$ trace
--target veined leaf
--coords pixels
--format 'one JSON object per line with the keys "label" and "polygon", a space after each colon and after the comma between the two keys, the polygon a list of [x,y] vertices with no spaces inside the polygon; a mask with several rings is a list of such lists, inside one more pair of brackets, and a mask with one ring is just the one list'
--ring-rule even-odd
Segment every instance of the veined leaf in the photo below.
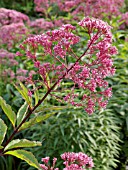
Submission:
{"label": "veined leaf", "polygon": [[[0,119],[0,145],[1,145],[3,141],[7,130],[7,126],[6,125],[2,119]],[[0,146],[0,150],[1,148],[3,146]]]}
{"label": "veined leaf", "polygon": [[24,84],[20,82],[20,87],[22,88],[17,87],[19,86],[14,85],[18,91],[22,96],[26,102],[27,102],[30,107],[32,107],[32,98],[28,96],[28,89],[23,85]]}
{"label": "veined leaf", "polygon": [[25,116],[28,110],[28,104],[25,102],[21,107],[18,112],[17,115],[17,126],[21,123]]}
{"label": "veined leaf", "polygon": [[17,140],[13,140],[5,147],[4,151],[16,148],[25,147],[30,147],[41,146],[41,142],[31,141],[30,141],[26,139],[22,139],[21,140],[19,139],[15,139]]}
{"label": "veined leaf", "polygon": [[19,131],[30,127],[33,125],[36,125],[34,124],[39,123],[47,119],[56,113],[57,112],[53,113],[49,113],[44,115],[39,115],[29,120],[29,121],[24,123],[19,129]]}
{"label": "veined leaf", "polygon": [[0,104],[4,112],[7,116],[11,122],[14,127],[15,127],[16,117],[16,115],[12,109],[10,105],[6,104],[5,100],[1,97],[0,98]]}
{"label": "veined leaf", "polygon": [[37,160],[34,155],[30,152],[25,150],[22,150],[18,149],[20,150],[9,151],[4,154],[9,155],[11,155],[21,159],[22,160],[26,161],[28,164],[38,169],[40,168],[40,166]]}

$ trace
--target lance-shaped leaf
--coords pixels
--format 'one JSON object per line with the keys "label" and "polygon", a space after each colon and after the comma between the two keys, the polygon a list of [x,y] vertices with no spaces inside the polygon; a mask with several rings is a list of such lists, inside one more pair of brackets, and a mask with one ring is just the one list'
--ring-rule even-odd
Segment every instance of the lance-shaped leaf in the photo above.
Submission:
{"label": "lance-shaped leaf", "polygon": [[38,90],[35,90],[34,93],[35,101],[35,105],[37,105],[39,100],[39,95]]}
{"label": "lance-shaped leaf", "polygon": [[27,102],[30,107],[32,107],[32,98],[28,96],[29,93],[27,88],[23,85],[24,84],[20,82],[20,87],[19,87],[15,85],[14,85],[18,91],[22,96],[26,102]]}
{"label": "lance-shaped leaf", "polygon": [[[0,119],[0,145],[2,144],[3,141],[7,130],[7,127],[6,125],[2,119]],[[0,147],[2,147],[1,145]],[[1,149],[1,148],[0,149]]]}
{"label": "lance-shaped leaf", "polygon": [[2,108],[4,112],[7,116],[11,122],[14,127],[15,127],[16,117],[16,115],[12,109],[10,105],[6,104],[5,100],[1,97],[0,98],[0,102],[1,108]]}
{"label": "lance-shaped leaf", "polygon": [[32,126],[32,125],[36,125],[34,124],[39,123],[47,119],[56,113],[57,112],[53,113],[49,113],[44,115],[39,115],[31,119],[27,122],[26,122],[19,128],[19,132],[21,130],[23,130]]}
{"label": "lance-shaped leaf", "polygon": [[26,139],[14,139],[16,140],[12,140],[5,148],[4,151],[16,148],[30,147],[41,146],[41,142],[34,141],[30,141]]}
{"label": "lance-shaped leaf", "polygon": [[36,106],[39,100],[39,95],[38,88],[37,90],[35,84],[33,84],[34,94],[35,100],[35,104]]}
{"label": "lance-shaped leaf", "polygon": [[49,112],[53,111],[57,111],[62,110],[69,108],[74,108],[71,106],[49,106],[45,105],[43,106],[38,106],[40,107],[35,110],[38,112],[44,112],[49,111]]}
{"label": "lance-shaped leaf", "polygon": [[25,117],[28,110],[28,104],[25,102],[21,107],[18,112],[17,115],[17,126],[21,123],[24,118]]}
{"label": "lance-shaped leaf", "polygon": [[19,150],[9,151],[4,154],[9,155],[11,155],[21,159],[22,160],[26,161],[28,164],[38,169],[40,169],[40,166],[37,160],[34,155],[30,152],[25,150],[23,150],[17,149]]}

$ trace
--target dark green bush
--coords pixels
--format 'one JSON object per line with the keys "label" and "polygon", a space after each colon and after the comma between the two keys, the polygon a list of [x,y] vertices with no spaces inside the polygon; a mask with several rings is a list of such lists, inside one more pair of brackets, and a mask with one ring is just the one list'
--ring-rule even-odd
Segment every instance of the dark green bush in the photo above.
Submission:
{"label": "dark green bush", "polygon": [[[76,109],[66,109],[59,112],[56,116],[52,117],[43,124],[36,125],[28,131],[26,131],[25,136],[32,139],[36,140],[40,139],[42,143],[42,148],[30,149],[35,155],[38,159],[40,161],[42,157],[49,156],[52,158],[57,156],[58,160],[58,166],[62,165],[60,159],[60,154],[70,151],[78,152],[82,152],[86,153],[94,159],[95,166],[94,170],[110,170],[117,166],[118,158],[120,147],[119,143],[121,142],[120,137],[120,128],[118,125],[120,120],[119,117],[115,117],[114,113],[110,110],[108,110],[94,114],[90,116],[85,113],[84,111]],[[28,168],[30,170],[33,168]]]}

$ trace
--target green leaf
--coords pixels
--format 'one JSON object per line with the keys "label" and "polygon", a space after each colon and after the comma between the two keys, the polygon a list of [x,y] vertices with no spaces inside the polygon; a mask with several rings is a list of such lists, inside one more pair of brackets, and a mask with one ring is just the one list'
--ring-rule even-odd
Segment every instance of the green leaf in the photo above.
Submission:
{"label": "green leaf", "polygon": [[[0,145],[1,145],[4,139],[7,129],[7,127],[3,120],[1,118],[0,120]],[[0,146],[0,148],[1,147],[3,146]]]}
{"label": "green leaf", "polygon": [[39,123],[47,119],[56,113],[57,112],[53,113],[49,113],[44,115],[39,115],[29,120],[29,121],[24,123],[19,129],[19,131],[30,127],[33,125],[36,125],[34,124]]}
{"label": "green leaf", "polygon": [[34,155],[30,152],[23,150],[16,150],[12,151],[9,151],[4,154],[7,155],[11,155],[21,159],[22,160],[26,161],[28,164],[38,169],[40,168],[40,166],[37,160]]}
{"label": "green leaf", "polygon": [[21,123],[24,118],[25,117],[28,110],[28,104],[25,102],[21,107],[18,112],[17,115],[17,126]]}
{"label": "green leaf", "polygon": [[0,145],[0,149],[2,149],[4,147]]}
{"label": "green leaf", "polygon": [[20,87],[22,88],[17,87],[19,86],[14,85],[15,87],[22,96],[24,99],[32,109],[32,98],[28,96],[28,89],[23,85],[24,84],[20,82]]}
{"label": "green leaf", "polygon": [[35,105],[37,105],[39,100],[39,95],[38,90],[36,90],[34,91],[35,101]]}
{"label": "green leaf", "polygon": [[41,146],[41,142],[31,141],[30,141],[26,139],[20,139],[22,140],[19,139],[15,139],[17,140],[13,140],[5,147],[4,151],[9,150],[15,148],[26,147],[30,147]]}
{"label": "green leaf", "polygon": [[6,104],[5,100],[1,97],[0,98],[0,104],[4,112],[7,116],[11,122],[14,127],[15,127],[16,117],[16,115],[12,109],[10,105]]}
{"label": "green leaf", "polygon": [[88,132],[84,132],[86,136],[87,136],[89,141],[96,147],[97,147],[96,143],[94,139]]}
{"label": "green leaf", "polygon": [[[40,106],[38,109],[37,107],[37,111],[40,112],[40,111],[43,112],[53,111],[57,111],[69,108],[69,105],[68,107],[66,106],[51,106],[43,105],[45,106]],[[71,107],[72,107],[72,106],[71,105]]]}
{"label": "green leaf", "polygon": [[52,10],[52,6],[51,6],[47,9],[47,13],[50,13]]}

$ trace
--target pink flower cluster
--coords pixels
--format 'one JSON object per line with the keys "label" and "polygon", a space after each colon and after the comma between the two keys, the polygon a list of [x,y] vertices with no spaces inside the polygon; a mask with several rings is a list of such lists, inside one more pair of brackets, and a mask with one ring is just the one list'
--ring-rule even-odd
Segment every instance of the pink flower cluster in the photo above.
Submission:
{"label": "pink flower cluster", "polygon": [[6,45],[8,49],[10,49],[16,45],[20,40],[20,43],[22,39],[25,38],[26,38],[28,31],[28,30],[24,24],[25,23],[20,22],[18,23],[13,23],[8,25],[4,25],[1,27],[0,28],[0,46],[5,45]]}
{"label": "pink flower cluster", "polygon": [[4,25],[8,25],[14,23],[18,23],[21,22],[19,23],[23,22],[21,23],[28,22],[29,22],[29,17],[26,15],[20,12],[13,10],[2,8],[0,8],[0,27]]}
{"label": "pink flower cluster", "polygon": [[59,168],[55,168],[55,163],[56,165],[57,158],[53,158],[53,163],[51,168],[49,164],[49,159],[51,158],[47,157],[44,157],[46,158],[42,158],[42,162],[44,162],[44,164],[40,164],[40,167],[44,170],[59,170]]}
{"label": "pink flower cluster", "polygon": [[120,9],[124,4],[124,0],[106,0],[108,1],[100,0],[86,0],[88,1],[80,0],[64,0],[66,1],[60,0],[56,0],[58,1],[52,0],[47,1],[41,0],[35,0],[34,2],[36,6],[35,10],[42,13],[46,13],[46,12],[50,6],[54,3],[57,5],[58,5],[59,9],[62,11],[70,12],[73,16],[75,15],[79,15],[79,13],[83,13],[82,16],[84,15],[87,16],[87,15],[96,17],[100,17],[100,18],[104,17],[104,14],[107,14],[110,18],[112,14],[118,16],[116,15],[120,14]]}
{"label": "pink flower cluster", "polygon": [[123,21],[124,22],[120,25],[120,29],[126,29],[124,28],[128,27],[128,12],[124,13],[121,15],[120,23],[121,22]]}
{"label": "pink flower cluster", "polygon": [[105,108],[107,104],[107,99],[111,97],[112,95],[111,88],[108,88],[108,81],[104,80],[107,76],[111,76],[115,73],[115,69],[113,66],[113,62],[111,58],[112,55],[117,54],[117,49],[111,45],[112,41],[112,36],[110,31],[111,27],[106,23],[100,20],[87,17],[78,24],[88,31],[89,37],[90,35],[90,39],[88,42],[88,51],[85,58],[86,58],[86,62],[82,62],[84,64],[80,62],[76,62],[75,66],[72,69],[67,76],[70,80],[71,78],[75,84],[74,88],[76,84],[79,88],[85,89],[86,93],[81,96],[82,98],[81,102],[75,102],[75,98],[77,98],[77,94],[72,93],[68,94],[65,98],[65,101],[69,101],[72,105],[77,106],[85,106],[85,109],[87,113],[91,114],[93,113],[95,109],[96,103],[98,103],[99,107]]}
{"label": "pink flower cluster", "polygon": [[54,27],[53,23],[45,20],[44,18],[39,18],[41,19],[37,19],[35,20],[30,22],[30,26],[33,30],[34,32],[39,33],[40,31],[40,33],[44,31],[45,30],[46,30],[50,29]]}
{"label": "pink flower cluster", "polygon": [[120,15],[122,20],[126,21],[121,28],[121,29],[128,25],[127,21],[127,13],[125,14],[122,13],[121,10],[125,5],[125,1],[123,0],[106,0],[108,1],[102,0],[86,0],[88,1],[82,0],[64,0],[66,1],[60,0],[45,0],[47,1],[41,0],[36,0],[34,1],[35,5],[35,10],[45,15],[45,16],[47,19],[49,15],[50,17],[50,13],[48,9],[52,7],[54,12],[54,8],[53,4],[55,4],[58,8],[58,10],[70,13],[70,14],[73,18],[74,19],[78,21],[80,20],[81,16],[91,16],[97,18],[104,19],[102,18],[107,17],[111,20],[112,16],[116,16],[115,17]]}
{"label": "pink flower cluster", "polygon": [[54,28],[55,30],[56,27],[60,27],[61,26],[65,23],[66,25],[67,21],[66,22],[63,18],[59,19],[56,19],[52,21],[47,21],[47,20],[43,18],[39,18],[39,19],[34,20],[30,22],[31,32],[33,32],[37,34],[39,34],[40,32],[40,34],[47,30],[48,32],[48,30],[52,30]]}
{"label": "pink flower cluster", "polygon": [[90,168],[94,167],[93,161],[91,157],[89,157],[85,154],[81,152],[77,153],[71,152],[72,153],[68,152],[63,154],[62,153],[61,157],[64,161],[64,163],[63,163],[65,166],[64,170],[84,170],[86,168]]}
{"label": "pink flower cluster", "polygon": [[36,4],[35,10],[38,12],[45,13],[43,14],[47,15],[47,11],[48,9],[52,4],[57,2],[59,0],[34,0],[35,6]]}
{"label": "pink flower cluster", "polygon": [[5,81],[7,81],[8,76],[12,78],[16,77],[15,76],[15,74],[10,68],[14,66],[18,65],[18,63],[15,59],[15,54],[7,51],[3,49],[0,49],[0,58],[1,72],[1,79]]}
{"label": "pink flower cluster", "polygon": [[[34,65],[38,70],[38,74],[40,74],[47,89],[51,89],[50,88],[57,80],[58,88],[61,84],[62,79],[72,82],[71,88],[67,95],[63,97],[66,102],[70,103],[74,106],[79,107],[84,107],[86,112],[91,115],[95,111],[95,107],[101,108],[105,108],[107,104],[108,100],[112,95],[112,90],[105,78],[114,74],[115,70],[111,56],[117,54],[117,50],[116,47],[112,46],[112,40],[111,27],[106,23],[98,19],[86,17],[81,21],[79,22],[79,26],[84,28],[88,34],[90,38],[87,43],[86,50],[80,57],[79,53],[75,53],[72,47],[80,42],[80,37],[73,33],[76,29],[75,27],[69,24],[63,25],[60,29],[46,32],[46,34],[39,35],[29,38],[25,40],[21,47],[25,52],[28,58],[33,61]],[[57,90],[56,87],[56,91],[51,92],[51,96],[55,94]],[[29,82],[33,82],[32,78],[28,77]],[[79,89],[84,90],[84,92],[77,91],[76,88]],[[63,87],[63,90],[66,91],[68,87]],[[66,61],[71,59],[72,63],[68,62]],[[27,49],[25,48],[27,44]]]}
{"label": "pink flower cluster", "polygon": [[8,50],[2,49],[0,49],[0,64],[4,64],[8,61],[4,61],[7,60],[11,63],[8,64],[12,65],[16,65],[19,63],[16,63],[15,59],[14,61],[15,54],[7,51]]}
{"label": "pink flower cluster", "polygon": [[94,17],[103,18],[105,15],[109,17],[110,19],[112,15],[114,16],[118,16],[120,13],[121,6],[122,8],[124,4],[124,0],[106,0],[108,1],[100,0],[95,0],[97,1],[92,0],[88,0],[87,2],[86,0],[86,6],[84,12],[85,10],[85,15],[90,15]]}
{"label": "pink flower cluster", "polygon": [[[92,158],[87,156],[87,155],[81,152],[77,153],[71,152],[72,153],[68,152],[63,154],[62,153],[61,157],[64,161],[65,168],[62,170],[83,170],[89,168],[93,168],[94,166]],[[51,168],[50,165],[47,163],[49,163],[49,159],[51,158],[47,157],[46,158],[42,158],[42,160],[44,163],[45,164],[40,164],[40,167],[44,170],[60,170],[57,168],[55,168],[55,164],[57,160],[57,158],[54,158],[53,160],[53,164]]]}
{"label": "pink flower cluster", "polygon": [[[1,73],[1,77],[3,81],[8,81],[8,77],[10,81],[11,80],[18,79],[20,81],[25,81],[26,79],[27,73],[28,75],[28,70],[22,69],[23,68],[18,68],[18,63],[15,57],[16,57],[16,54],[10,52],[4,49],[0,49],[0,57]],[[35,72],[34,71],[30,71],[29,74],[30,77],[32,73],[32,76]],[[15,67],[16,71],[15,69],[15,73],[12,68]]]}
{"label": "pink flower cluster", "polygon": [[[28,30],[24,23],[29,23],[29,19],[28,16],[14,10],[4,9],[6,8],[0,8],[0,48],[1,46],[0,55],[0,62],[2,70],[2,74],[3,80],[8,81],[8,77],[10,81],[11,80],[16,78],[21,81],[24,81],[27,73],[25,73],[25,70],[20,68],[19,70],[18,68],[18,62],[15,57],[15,54],[10,52],[14,47],[18,48],[18,43],[20,43],[23,39],[27,37],[29,31]],[[6,48],[6,50],[2,49],[5,48]]]}
{"label": "pink flower cluster", "polygon": [[[48,31],[46,34],[39,35],[32,37],[28,38],[25,42],[24,40],[24,44],[28,44],[28,45],[33,47],[36,50],[39,45],[43,46],[44,50],[44,53],[47,54],[53,55],[55,59],[59,54],[60,58],[64,58],[66,54],[66,52],[70,47],[70,46],[75,44],[79,42],[79,37],[70,32],[72,31],[70,30],[74,30],[76,28],[70,24],[62,26],[59,30]],[[27,51],[27,56],[34,59],[35,61],[36,54],[33,54],[29,51]],[[58,42],[56,45],[55,42]]]}
{"label": "pink flower cluster", "polygon": [[15,47],[17,43],[22,41],[22,39],[27,37],[28,32],[29,32],[26,26],[25,27],[25,23],[29,24],[29,20],[30,21],[28,16],[17,11],[3,8],[0,8],[0,46],[2,46],[2,47],[6,45],[7,50],[8,49],[12,49],[10,48]]}

